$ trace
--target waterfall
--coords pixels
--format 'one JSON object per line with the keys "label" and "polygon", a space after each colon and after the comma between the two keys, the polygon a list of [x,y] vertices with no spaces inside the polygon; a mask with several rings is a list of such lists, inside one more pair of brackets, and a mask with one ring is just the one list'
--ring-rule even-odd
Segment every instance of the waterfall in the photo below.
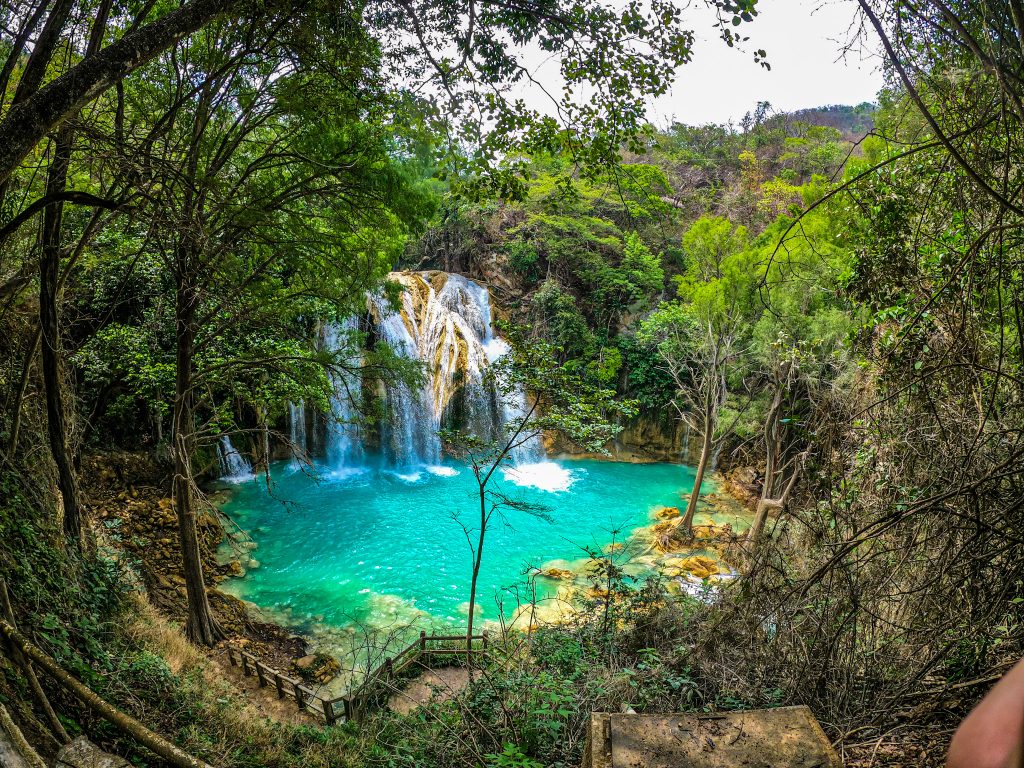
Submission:
{"label": "waterfall", "polygon": [[[363,449],[358,420],[359,416],[358,407],[361,396],[361,377],[356,371],[331,372],[334,393],[331,399],[331,419],[327,427],[326,455],[328,465],[333,471],[362,464]],[[324,348],[334,353],[343,352],[351,347],[351,338],[358,329],[358,318],[350,318],[340,324],[330,323],[323,327],[321,340]]]}
{"label": "waterfall", "polygon": [[[396,467],[409,467],[419,464],[438,463],[440,459],[440,442],[436,435],[437,427],[424,426],[434,424],[433,403],[425,387],[416,389],[397,379],[389,378],[385,383],[387,419],[382,428],[382,446],[389,461]],[[376,330],[380,338],[399,356],[409,359],[420,359],[415,336],[418,332],[415,311],[410,312],[409,297],[403,294],[403,311],[395,311],[382,294],[369,297],[370,310],[376,319]]]}
{"label": "waterfall", "polygon": [[304,401],[301,400],[297,403],[288,403],[289,438],[296,462],[300,464],[308,459],[308,446],[306,434],[306,414]]}
{"label": "waterfall", "polygon": [[[500,415],[500,425],[503,430],[515,423],[520,423],[528,414],[526,394],[520,387],[506,394],[496,393]],[[517,465],[531,464],[544,461],[546,455],[539,435],[533,435],[512,449],[511,456],[513,463]],[[489,322],[483,342],[489,363],[493,363],[505,356],[509,351],[509,346],[505,341],[494,336]],[[490,318],[489,296],[485,288],[481,304]]]}
{"label": "waterfall", "polygon": [[[486,288],[462,276],[437,273],[393,273],[389,278],[404,285],[400,310],[395,310],[381,294],[369,297],[369,306],[378,336],[399,355],[425,363],[425,379],[422,387],[412,388],[400,382],[385,382],[388,418],[383,431],[383,445],[388,460],[400,467],[437,464],[442,454],[437,433],[448,414],[458,412],[459,427],[487,441],[503,438],[505,425],[526,415],[526,393],[502,397],[484,377],[489,364],[508,352],[508,346],[492,334],[490,298]],[[512,452],[515,464],[542,461],[544,454],[539,438],[533,438]]]}
{"label": "waterfall", "polygon": [[226,435],[222,435],[218,444],[218,456],[220,464],[221,474],[220,479],[232,482],[239,482],[251,478],[253,473],[250,464],[232,444],[230,438]]}

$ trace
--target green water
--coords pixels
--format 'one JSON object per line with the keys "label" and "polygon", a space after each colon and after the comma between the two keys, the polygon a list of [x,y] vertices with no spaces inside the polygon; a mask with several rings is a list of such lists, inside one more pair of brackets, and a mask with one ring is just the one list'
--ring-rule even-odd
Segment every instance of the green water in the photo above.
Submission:
{"label": "green water", "polygon": [[[272,468],[273,488],[256,479],[235,485],[223,509],[256,544],[249,555],[257,561],[244,577],[227,581],[224,588],[264,610],[270,618],[310,635],[415,624],[465,626],[472,554],[455,514],[474,529],[479,511],[475,484],[468,469],[452,463],[406,475],[374,469],[349,470],[317,478],[283,463]],[[683,505],[694,480],[692,468],[668,464],[635,464],[584,460],[541,463],[524,469],[521,477],[500,473],[494,486],[512,498],[547,506],[544,518],[520,511],[506,511],[489,526],[477,596],[484,621],[511,616],[516,606],[515,586],[524,584],[524,570],[557,561],[562,568],[586,557],[586,548],[598,550],[614,540],[623,541],[636,527],[648,525],[656,507]],[[540,599],[553,596],[560,585],[553,579],[536,579]]]}

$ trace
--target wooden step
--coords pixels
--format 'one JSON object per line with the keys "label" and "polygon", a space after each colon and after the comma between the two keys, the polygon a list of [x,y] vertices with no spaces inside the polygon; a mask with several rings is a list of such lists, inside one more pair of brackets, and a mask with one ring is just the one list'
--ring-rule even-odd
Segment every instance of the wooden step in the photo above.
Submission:
{"label": "wooden step", "polygon": [[598,713],[592,715],[583,768],[842,768],[842,764],[816,719],[806,706],[796,706],[765,710],[754,710],[708,714],[697,713],[665,715]]}

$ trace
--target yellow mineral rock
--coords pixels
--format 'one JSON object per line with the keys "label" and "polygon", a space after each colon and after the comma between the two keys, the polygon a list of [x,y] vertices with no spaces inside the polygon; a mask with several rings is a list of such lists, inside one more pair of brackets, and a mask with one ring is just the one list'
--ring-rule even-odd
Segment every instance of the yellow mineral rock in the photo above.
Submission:
{"label": "yellow mineral rock", "polygon": [[554,567],[550,567],[540,571],[540,575],[545,576],[543,577],[559,580],[571,580],[575,578],[575,574],[571,570]]}
{"label": "yellow mineral rock", "polygon": [[682,512],[676,507],[662,507],[656,511],[655,515],[657,518],[665,520],[680,517]]}
{"label": "yellow mineral rock", "polygon": [[703,579],[720,573],[721,569],[716,561],[709,557],[698,555],[685,558],[669,558],[664,561],[663,572],[668,576],[682,575],[682,573],[688,573],[698,578]]}

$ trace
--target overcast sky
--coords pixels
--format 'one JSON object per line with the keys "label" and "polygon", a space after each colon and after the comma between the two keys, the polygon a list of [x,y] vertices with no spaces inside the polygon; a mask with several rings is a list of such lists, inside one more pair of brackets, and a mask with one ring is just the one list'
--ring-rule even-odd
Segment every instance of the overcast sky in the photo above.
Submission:
{"label": "overcast sky", "polygon": [[[758,0],[759,15],[752,23],[743,25],[744,33],[750,35],[747,52],[730,49],[721,41],[712,25],[713,17],[693,3],[693,28],[697,34],[693,62],[683,67],[672,91],[653,105],[650,119],[660,127],[674,121],[692,124],[736,122],[760,100],[770,101],[774,108],[785,111],[828,104],[856,104],[874,99],[883,82],[877,53],[863,48],[875,48],[871,39],[866,46],[859,43],[841,59],[842,46],[856,37],[851,26],[856,20],[854,0]],[[752,51],[760,48],[766,50],[772,71],[765,70],[753,62]]]}

